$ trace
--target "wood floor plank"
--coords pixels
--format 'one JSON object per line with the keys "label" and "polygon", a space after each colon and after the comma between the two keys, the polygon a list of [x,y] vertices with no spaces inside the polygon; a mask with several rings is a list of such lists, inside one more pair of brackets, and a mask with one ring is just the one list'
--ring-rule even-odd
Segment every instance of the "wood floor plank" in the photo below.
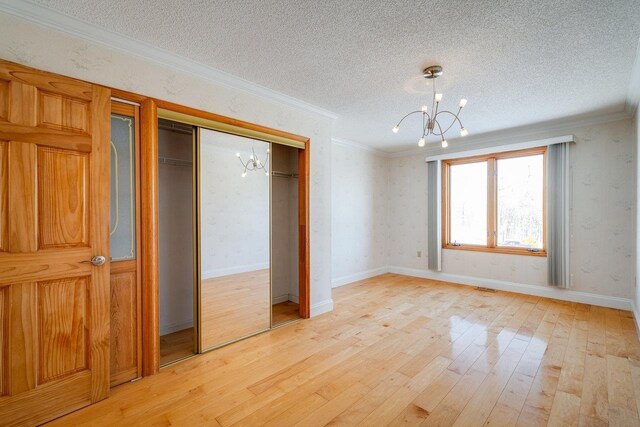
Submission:
{"label": "wood floor plank", "polygon": [[101,426],[156,425],[273,425],[319,426],[324,425],[500,425],[640,425],[640,346],[633,316],[630,312],[504,292],[487,293],[471,287],[393,274],[386,274],[332,290],[336,310],[309,320],[303,320],[161,369],[160,374],[114,388],[110,398],[51,423],[57,425]]}

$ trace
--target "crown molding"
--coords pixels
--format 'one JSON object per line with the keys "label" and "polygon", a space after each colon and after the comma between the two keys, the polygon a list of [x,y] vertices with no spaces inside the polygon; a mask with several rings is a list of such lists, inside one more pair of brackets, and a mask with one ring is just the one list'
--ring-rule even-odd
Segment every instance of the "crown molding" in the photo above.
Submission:
{"label": "crown molding", "polygon": [[390,157],[392,153],[388,152],[389,151],[382,150],[349,140],[343,138],[337,137],[332,137],[332,143],[337,145],[364,150],[383,157]]}
{"label": "crown molding", "polygon": [[[558,134],[571,133],[576,128],[629,119],[634,115],[626,109],[624,111],[576,117],[572,117],[512,128],[449,140],[449,148],[455,147],[455,152],[472,150],[492,146],[499,146],[512,143],[525,141],[538,138],[543,134],[553,133]],[[428,143],[426,147],[390,153],[391,158],[419,155],[428,157],[444,154],[448,151],[439,147],[438,143]]]}
{"label": "crown molding", "polygon": [[636,50],[636,54],[634,63],[632,69],[631,75],[631,79],[627,95],[626,105],[625,109],[630,115],[634,115],[637,109],[640,102],[640,42],[639,40]]}
{"label": "crown molding", "polygon": [[337,119],[338,115],[330,111],[222,71],[199,63],[155,46],[82,21],[78,19],[54,10],[20,0],[0,0],[0,12],[8,14],[22,19],[87,41],[105,46],[145,60],[150,61],[176,71],[184,72],[208,81],[245,92],[295,108],[312,112],[333,119]]}

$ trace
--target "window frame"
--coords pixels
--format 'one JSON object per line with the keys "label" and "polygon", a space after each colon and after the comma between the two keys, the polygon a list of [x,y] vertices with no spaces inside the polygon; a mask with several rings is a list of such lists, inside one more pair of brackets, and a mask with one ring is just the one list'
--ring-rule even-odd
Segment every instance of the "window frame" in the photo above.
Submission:
{"label": "window frame", "polygon": [[[512,151],[500,152],[490,154],[442,160],[442,241],[442,249],[457,250],[475,251],[545,257],[547,256],[547,146]],[[532,155],[543,155],[543,232],[542,240],[543,244],[541,249],[534,250],[530,248],[497,246],[498,185],[497,174],[497,160],[503,159],[532,156]],[[451,166],[478,162],[487,161],[487,245],[459,244],[453,245],[451,241],[450,174]]]}

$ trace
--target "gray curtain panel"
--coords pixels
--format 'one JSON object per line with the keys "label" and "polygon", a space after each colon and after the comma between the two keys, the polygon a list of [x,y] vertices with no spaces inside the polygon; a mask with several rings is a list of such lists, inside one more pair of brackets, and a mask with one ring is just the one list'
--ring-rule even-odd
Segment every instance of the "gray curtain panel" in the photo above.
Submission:
{"label": "gray curtain panel", "polygon": [[561,143],[548,146],[548,171],[547,176],[548,184],[547,205],[548,213],[547,230],[548,284],[561,288],[568,288],[570,284],[569,253],[570,232],[569,228],[570,204],[570,178],[569,174],[570,162],[570,143]]}
{"label": "gray curtain panel", "polygon": [[427,230],[428,234],[428,270],[441,271],[441,226],[440,217],[441,213],[440,192],[440,161],[429,161],[427,164],[428,186]]}

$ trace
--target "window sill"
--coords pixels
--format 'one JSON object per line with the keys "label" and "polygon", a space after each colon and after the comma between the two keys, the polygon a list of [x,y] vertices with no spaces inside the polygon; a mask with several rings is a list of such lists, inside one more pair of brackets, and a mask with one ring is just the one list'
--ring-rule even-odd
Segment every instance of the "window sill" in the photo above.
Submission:
{"label": "window sill", "polygon": [[503,254],[521,255],[526,256],[543,257],[547,256],[546,250],[540,250],[536,252],[532,252],[527,250],[523,248],[519,248],[501,247],[491,248],[483,246],[465,245],[456,246],[448,244],[443,245],[443,249],[452,250],[474,251],[479,252],[485,252]]}

